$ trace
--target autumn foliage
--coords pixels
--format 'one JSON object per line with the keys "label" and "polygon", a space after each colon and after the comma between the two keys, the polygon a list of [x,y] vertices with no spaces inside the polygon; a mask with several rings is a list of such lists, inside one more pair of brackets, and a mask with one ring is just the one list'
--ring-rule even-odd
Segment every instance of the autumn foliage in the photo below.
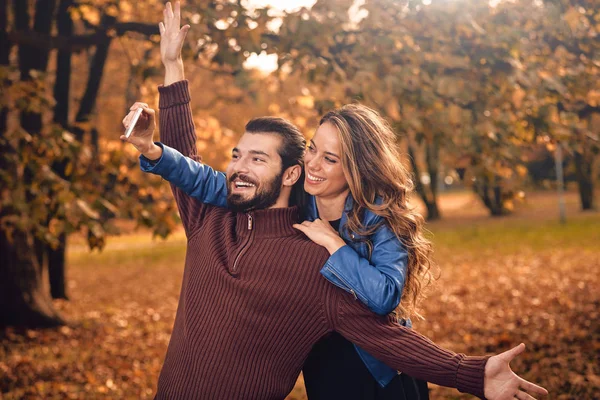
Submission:
{"label": "autumn foliage", "polygon": [[[264,114],[287,117],[310,137],[321,114],[334,107],[357,101],[377,109],[393,124],[406,163],[412,168],[423,214],[434,221],[435,244],[443,275],[424,306],[427,320],[415,323],[418,329],[442,345],[470,353],[498,352],[524,340],[530,349],[516,366],[528,378],[548,386],[554,399],[600,399],[598,310],[599,306],[597,188],[600,143],[600,7],[597,0],[318,0],[314,5],[284,12],[239,1],[201,0],[183,2],[182,19],[191,26],[183,51],[202,160],[222,170],[247,119]],[[121,120],[134,101],[145,101],[156,109],[163,72],[158,49],[158,26],[164,1],[0,0],[0,391],[0,398],[150,398],[153,392],[172,325],[185,251],[169,186],[140,172],[136,154],[116,139],[122,131]],[[564,227],[549,222],[555,211],[555,199],[534,189],[556,190],[556,163],[564,167],[568,188],[569,223]],[[271,73],[247,68],[247,61],[259,54],[277,62]],[[476,194],[460,206],[449,207],[447,188]],[[456,398],[457,393],[435,388],[433,398]],[[301,383],[290,398],[303,399]],[[147,240],[175,235],[169,242]],[[489,221],[488,215],[504,217],[504,221]],[[563,149],[565,160],[553,159]],[[35,330],[44,326],[62,326],[47,330]]]}
{"label": "autumn foliage", "polygon": [[[430,224],[441,276],[423,304],[424,321],[414,321],[415,328],[441,345],[457,351],[473,354],[497,353],[524,341],[528,350],[511,365],[527,379],[543,384],[550,392],[548,399],[592,400],[600,396],[600,371],[597,360],[600,343],[599,309],[600,298],[598,269],[600,265],[598,216],[577,216],[565,227],[556,223],[554,199],[546,194],[535,194],[523,211],[505,221],[487,219],[483,208],[471,194],[442,196],[442,210],[449,215],[446,221]],[[56,306],[69,318],[70,326],[48,330],[4,330],[0,337],[0,391],[5,399],[40,398],[152,398],[170,335],[178,299],[185,249],[184,232],[178,231],[169,241],[151,240],[148,232],[110,239],[104,252],[88,253],[84,238],[74,238],[69,255],[69,288],[72,294],[71,301],[59,301]],[[432,387],[432,399],[472,398],[449,389]],[[301,379],[288,399],[305,400]],[[576,194],[568,196],[568,212],[575,215],[577,207]]]}

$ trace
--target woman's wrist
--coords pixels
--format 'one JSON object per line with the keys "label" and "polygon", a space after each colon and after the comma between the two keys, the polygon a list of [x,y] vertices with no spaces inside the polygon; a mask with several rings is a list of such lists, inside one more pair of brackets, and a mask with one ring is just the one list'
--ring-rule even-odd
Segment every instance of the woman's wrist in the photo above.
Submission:
{"label": "woman's wrist", "polygon": [[342,247],[346,245],[346,244],[341,237],[337,236],[336,237],[332,237],[332,239],[324,246],[328,251],[332,256],[337,250],[338,250]]}
{"label": "woman's wrist", "polygon": [[152,143],[148,150],[142,152],[143,156],[152,161],[156,161],[162,157],[163,148],[159,146],[154,143]]}

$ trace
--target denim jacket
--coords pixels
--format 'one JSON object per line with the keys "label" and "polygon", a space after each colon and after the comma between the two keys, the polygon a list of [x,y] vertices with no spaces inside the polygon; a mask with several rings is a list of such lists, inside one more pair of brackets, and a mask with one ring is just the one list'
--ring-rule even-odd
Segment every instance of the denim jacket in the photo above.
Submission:
{"label": "denim jacket", "polygon": [[[393,311],[400,301],[407,271],[407,251],[389,227],[383,224],[368,238],[348,232],[346,228],[348,213],[353,207],[353,198],[348,194],[340,223],[339,234],[347,244],[332,254],[321,270],[321,274],[333,284],[350,293],[377,314],[385,315]],[[225,173],[215,171],[210,167],[184,156],[176,150],[157,142],[163,149],[163,154],[160,159],[152,162],[140,155],[140,166],[143,171],[158,175],[181,189],[186,193],[202,202],[226,208],[227,185]],[[382,387],[386,386],[398,373],[354,344],[359,355],[373,376]],[[310,195],[306,211],[307,220],[313,221],[319,217],[315,197]],[[377,224],[381,221],[381,217],[367,210],[364,216],[363,224],[367,227]],[[411,327],[411,320],[401,320],[401,324]]]}

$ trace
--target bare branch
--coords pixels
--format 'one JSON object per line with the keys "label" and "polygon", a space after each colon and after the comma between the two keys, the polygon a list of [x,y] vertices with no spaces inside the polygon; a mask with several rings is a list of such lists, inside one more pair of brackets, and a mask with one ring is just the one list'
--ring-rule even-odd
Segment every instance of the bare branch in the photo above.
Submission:
{"label": "bare branch", "polygon": [[[21,45],[28,45],[34,47],[45,49],[59,49],[64,51],[79,52],[85,49],[106,42],[107,32],[100,31],[92,34],[72,36],[68,37],[59,35],[55,36],[45,35],[30,31],[12,31],[8,33],[8,40],[14,44]],[[121,36],[129,32],[135,32],[150,36],[159,33],[158,27],[152,24],[129,22],[125,23],[118,23],[114,25],[114,31],[116,36]]]}

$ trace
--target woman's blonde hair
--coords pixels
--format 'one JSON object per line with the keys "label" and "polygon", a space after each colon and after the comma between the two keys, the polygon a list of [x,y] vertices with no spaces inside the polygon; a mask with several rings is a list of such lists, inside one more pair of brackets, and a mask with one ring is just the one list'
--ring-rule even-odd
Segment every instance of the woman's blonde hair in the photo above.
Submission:
{"label": "woman's blonde hair", "polygon": [[[341,163],[354,203],[353,207],[348,216],[347,230],[360,235],[370,236],[383,223],[387,224],[405,247],[408,253],[407,275],[400,304],[395,310],[398,317],[420,316],[417,309],[418,304],[423,297],[423,288],[432,281],[432,243],[423,236],[423,217],[407,206],[407,196],[413,189],[412,174],[401,162],[395,135],[391,127],[376,111],[359,104],[350,104],[329,112],[321,118],[319,125],[329,123],[337,128],[341,145]],[[384,218],[382,222],[376,226],[364,227],[361,221],[366,209]],[[375,203],[377,195],[383,199],[379,205]]]}

